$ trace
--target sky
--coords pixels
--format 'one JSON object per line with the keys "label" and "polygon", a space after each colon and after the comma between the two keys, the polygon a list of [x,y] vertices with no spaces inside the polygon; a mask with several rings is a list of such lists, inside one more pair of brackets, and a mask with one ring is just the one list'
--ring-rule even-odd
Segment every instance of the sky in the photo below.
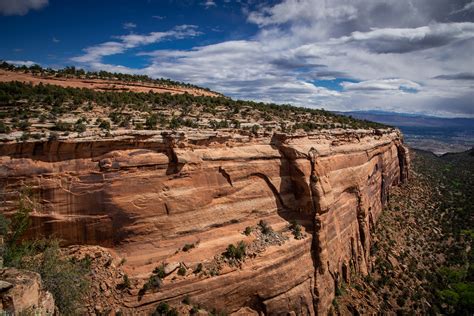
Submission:
{"label": "sky", "polygon": [[474,0],[282,0],[278,1],[234,0],[110,0],[0,0],[0,27],[2,35],[0,59],[17,64],[39,64],[44,67],[60,68],[73,65],[84,69],[143,74],[158,78],[163,77],[207,87],[236,99],[283,103],[338,111],[375,110],[426,114],[447,117],[474,117]]}

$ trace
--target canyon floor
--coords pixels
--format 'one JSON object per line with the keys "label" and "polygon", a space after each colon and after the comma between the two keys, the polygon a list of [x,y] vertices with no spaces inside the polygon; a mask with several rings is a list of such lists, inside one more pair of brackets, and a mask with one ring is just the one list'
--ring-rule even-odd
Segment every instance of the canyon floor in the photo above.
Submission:
{"label": "canyon floor", "polygon": [[412,166],[410,181],[394,189],[391,193],[389,201],[377,223],[376,228],[372,233],[374,242],[371,249],[371,257],[374,264],[371,273],[363,278],[355,276],[354,280],[340,288],[333,303],[334,313],[342,315],[361,314],[396,313],[400,315],[441,314],[472,315],[474,308],[474,256],[473,252],[474,168],[474,150],[462,153],[450,154],[438,157],[428,151],[411,150]]}

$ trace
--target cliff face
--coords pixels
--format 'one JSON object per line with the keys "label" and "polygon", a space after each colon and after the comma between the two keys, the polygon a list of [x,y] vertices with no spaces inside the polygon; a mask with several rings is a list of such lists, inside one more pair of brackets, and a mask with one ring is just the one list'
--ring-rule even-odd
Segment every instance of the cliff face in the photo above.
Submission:
{"label": "cliff face", "polygon": [[[68,244],[91,244],[109,247],[121,258],[127,258],[124,268],[133,279],[146,279],[154,268],[163,262],[180,264],[189,270],[186,276],[171,274],[165,278],[159,290],[138,295],[139,286],[117,302],[124,310],[148,311],[159,301],[179,302],[186,296],[202,306],[233,312],[243,308],[274,314],[285,310],[310,315],[326,312],[330,306],[338,284],[343,281],[349,282],[351,273],[366,274],[369,268],[370,231],[389,195],[390,187],[407,179],[408,157],[398,132],[341,131],[299,136],[252,137],[211,133],[196,135],[161,134],[122,136],[108,140],[14,143],[0,145],[0,185],[6,200],[3,212],[12,212],[18,188],[24,185],[31,187],[41,203],[41,209],[33,214],[34,224],[30,234],[58,236]],[[264,245],[238,265],[220,264],[218,273],[194,274],[190,272],[200,263],[210,268],[228,245],[243,241],[250,245],[259,245],[259,236],[242,234],[246,227],[255,225],[263,219],[282,237],[280,242],[262,241]],[[302,226],[305,238],[292,238],[287,225],[295,220]],[[196,247],[188,251],[178,251],[187,243]]]}

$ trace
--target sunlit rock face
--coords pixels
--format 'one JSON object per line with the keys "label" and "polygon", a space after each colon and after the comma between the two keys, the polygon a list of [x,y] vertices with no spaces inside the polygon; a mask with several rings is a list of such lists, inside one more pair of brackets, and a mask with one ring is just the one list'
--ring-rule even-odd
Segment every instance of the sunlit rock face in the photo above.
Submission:
{"label": "sunlit rock face", "polygon": [[[350,280],[351,273],[366,274],[369,269],[370,232],[390,194],[390,187],[407,180],[409,159],[398,131],[356,131],[340,130],[293,136],[286,135],[250,136],[202,131],[172,134],[156,133],[145,138],[133,134],[109,139],[72,140],[44,142],[10,143],[0,145],[0,185],[5,201],[2,212],[12,213],[20,187],[29,187],[39,205],[32,215],[33,221],[30,236],[57,236],[66,244],[88,244],[108,247],[118,258],[127,258],[124,268],[132,278],[146,279],[159,263],[182,263],[192,271],[197,264],[210,262],[229,245],[242,241],[251,244],[257,237],[241,233],[263,219],[275,230],[289,236],[285,242],[267,247],[256,255],[249,257],[239,266],[225,266],[218,275],[204,276],[191,273],[183,277],[165,278],[160,289],[140,296],[133,290],[118,303],[122,309],[136,312],[152,310],[158,301],[179,302],[186,296],[202,306],[232,313],[263,312],[270,315],[290,310],[302,315],[324,314],[330,306],[338,284]],[[295,220],[301,225],[305,237],[301,239],[292,238],[287,225]],[[179,251],[186,244],[197,245],[189,251]]]}

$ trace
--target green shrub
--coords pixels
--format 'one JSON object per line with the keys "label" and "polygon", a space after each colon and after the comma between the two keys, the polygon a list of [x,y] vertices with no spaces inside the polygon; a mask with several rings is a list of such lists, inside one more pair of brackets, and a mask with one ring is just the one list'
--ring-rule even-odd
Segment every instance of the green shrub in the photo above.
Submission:
{"label": "green shrub", "polygon": [[146,118],[145,125],[147,129],[151,130],[156,129],[156,126],[158,122],[158,116],[155,114],[151,114]]}
{"label": "green shrub", "polygon": [[120,290],[130,289],[131,287],[131,283],[129,278],[127,274],[126,273],[123,277],[123,282],[116,287]]}
{"label": "green shrub", "polygon": [[185,267],[184,266],[180,266],[177,272],[177,274],[181,276],[185,276],[187,271]]}
{"label": "green shrub", "polygon": [[165,276],[165,266],[166,265],[162,264],[161,265],[157,267],[153,270],[153,274],[157,275],[160,278],[164,278]]}
{"label": "green shrub", "polygon": [[100,129],[109,131],[111,129],[111,125],[109,121],[107,120],[101,120],[101,121],[98,126]]}
{"label": "green shrub", "polygon": [[186,252],[194,248],[195,248],[195,244],[185,244],[182,249],[182,250]]}
{"label": "green shrub", "polygon": [[289,228],[293,234],[295,238],[296,239],[298,240],[303,238],[303,236],[301,230],[301,226],[294,220],[290,223]]}
{"label": "green shrub", "polygon": [[190,305],[191,303],[191,301],[189,295],[187,295],[183,298],[182,302],[183,304]]}
{"label": "green shrub", "polygon": [[52,129],[56,131],[72,131],[73,129],[73,127],[71,123],[64,122],[60,120],[56,122]]}
{"label": "green shrub", "polygon": [[263,220],[260,220],[260,222],[258,224],[262,233],[266,235],[269,234],[273,232],[273,230],[268,224],[268,223]]}
{"label": "green shrub", "polygon": [[86,277],[90,270],[90,266],[65,258],[59,247],[59,242],[54,239],[29,241],[23,239],[24,234],[30,225],[31,221],[29,215],[35,208],[36,204],[28,189],[20,192],[18,207],[17,210],[10,219],[0,218],[0,235],[4,237],[4,242],[0,249],[5,267],[12,267],[34,271],[40,274],[44,288],[50,292],[53,296],[56,304],[61,314],[67,315],[74,314],[81,305],[84,297],[89,289],[89,283]]}
{"label": "green shrub", "polygon": [[248,226],[247,226],[244,231],[244,233],[247,237],[248,236],[252,233],[253,229],[252,227]]}
{"label": "green shrub", "polygon": [[446,289],[444,290],[438,291],[438,295],[441,299],[443,301],[448,304],[452,306],[456,306],[458,304],[459,300],[459,294],[454,291],[450,289]]}
{"label": "green shrub", "polygon": [[198,274],[198,273],[202,272],[203,268],[203,264],[202,263],[198,263],[198,264],[194,270],[193,272],[194,274]]}
{"label": "green shrub", "polygon": [[170,308],[170,306],[165,302],[160,302],[153,313],[152,316],[177,316],[178,314],[176,308]]}
{"label": "green shrub", "polygon": [[242,241],[241,241],[235,246],[232,244],[229,245],[226,250],[223,254],[226,258],[233,259],[237,260],[238,261],[242,260],[244,258],[246,254],[246,244]]}
{"label": "green shrub", "polygon": [[85,132],[87,128],[85,124],[81,122],[82,123],[76,123],[74,126],[74,131],[78,133],[82,133]]}
{"label": "green shrub", "polygon": [[4,133],[6,134],[10,132],[11,130],[9,126],[2,121],[0,121],[0,133]]}

